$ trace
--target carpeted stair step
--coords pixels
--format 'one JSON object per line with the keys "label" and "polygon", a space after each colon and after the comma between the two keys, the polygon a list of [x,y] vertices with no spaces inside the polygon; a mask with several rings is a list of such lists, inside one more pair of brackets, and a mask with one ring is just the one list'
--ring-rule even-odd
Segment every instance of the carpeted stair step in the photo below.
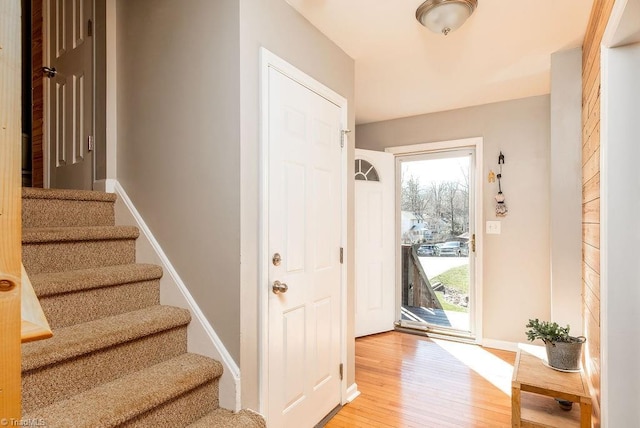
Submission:
{"label": "carpeted stair step", "polygon": [[23,229],[22,245],[23,257],[23,263],[29,276],[45,272],[56,272],[135,263],[135,241],[139,234],[139,230],[132,226],[95,226],[93,227],[32,228]]}
{"label": "carpeted stair step", "polygon": [[51,328],[55,329],[140,309],[159,304],[159,282],[163,272],[160,266],[148,264],[128,264],[62,272],[42,273],[29,276]]}
{"label": "carpeted stair step", "polygon": [[218,407],[218,389],[217,380],[222,373],[222,367],[220,363],[209,358],[193,354],[184,354],[136,372],[128,374],[111,382],[101,385],[65,400],[35,411],[23,413],[23,420],[43,420],[51,427],[97,428],[121,426],[146,427],[183,427],[212,411]]}
{"label": "carpeted stair step", "polygon": [[158,305],[147,308],[55,330],[52,338],[45,340],[23,344],[22,355],[23,413],[60,401],[92,388],[100,383],[109,382],[121,376],[174,357],[187,351],[186,337],[190,314],[186,309]]}
{"label": "carpeted stair step", "polygon": [[218,408],[192,424],[188,425],[188,428],[210,428],[214,427],[219,428],[232,428],[236,427],[251,428],[266,428],[266,422],[262,416],[250,410],[242,410],[236,413],[230,411],[222,408]]}
{"label": "carpeted stair step", "polygon": [[115,224],[114,205],[116,194],[92,191],[72,190],[27,188],[22,189],[22,220],[24,228],[39,227],[67,227],[90,226],[107,226]]}
{"label": "carpeted stair step", "polygon": [[212,359],[187,352],[187,327],[191,318],[188,310],[159,305],[159,284],[163,269],[158,266],[135,263],[136,240],[140,234],[136,227],[115,226],[115,194],[89,191],[42,189],[23,189],[22,217],[23,225],[23,263],[54,333],[51,339],[22,344],[22,420],[42,421],[51,427],[113,427],[117,426],[162,427],[204,427],[265,428],[264,418],[250,410],[234,413],[219,408],[219,379],[222,374],[222,365]]}

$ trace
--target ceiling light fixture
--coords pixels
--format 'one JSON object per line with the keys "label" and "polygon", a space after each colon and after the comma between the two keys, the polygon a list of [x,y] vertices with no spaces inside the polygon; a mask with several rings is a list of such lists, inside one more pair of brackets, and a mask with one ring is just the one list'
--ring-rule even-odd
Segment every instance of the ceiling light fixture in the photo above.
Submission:
{"label": "ceiling light fixture", "polygon": [[427,0],[419,6],[416,12],[416,19],[424,26],[434,32],[446,35],[450,32],[460,28],[471,15],[477,7],[478,0]]}

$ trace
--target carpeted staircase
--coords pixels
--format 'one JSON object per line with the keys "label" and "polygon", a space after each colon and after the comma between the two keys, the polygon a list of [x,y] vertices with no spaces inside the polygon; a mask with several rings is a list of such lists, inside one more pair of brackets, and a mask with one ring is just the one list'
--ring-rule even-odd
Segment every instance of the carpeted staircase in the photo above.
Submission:
{"label": "carpeted staircase", "polygon": [[23,418],[27,420],[43,420],[48,427],[102,427],[125,426],[156,427],[266,427],[264,419],[256,413],[245,410],[235,413],[218,407],[218,380],[222,373],[222,365],[215,360],[187,352],[187,327],[191,317],[186,309],[159,305],[159,286],[162,270],[159,266],[136,263],[135,242],[140,232],[135,227],[115,226],[114,194],[98,192],[24,188],[23,193],[23,263],[54,333],[53,338],[24,344],[22,350]]}

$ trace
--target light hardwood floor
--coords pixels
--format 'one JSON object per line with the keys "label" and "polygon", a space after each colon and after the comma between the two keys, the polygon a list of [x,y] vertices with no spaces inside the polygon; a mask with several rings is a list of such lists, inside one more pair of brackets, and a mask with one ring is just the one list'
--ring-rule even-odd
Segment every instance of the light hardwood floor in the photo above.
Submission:
{"label": "light hardwood floor", "polygon": [[346,405],[327,423],[326,428],[361,427],[425,428],[460,427],[509,427],[511,414],[510,397],[511,380],[515,353],[496,350],[398,332],[390,332],[356,339],[356,382],[361,395],[351,403]]}

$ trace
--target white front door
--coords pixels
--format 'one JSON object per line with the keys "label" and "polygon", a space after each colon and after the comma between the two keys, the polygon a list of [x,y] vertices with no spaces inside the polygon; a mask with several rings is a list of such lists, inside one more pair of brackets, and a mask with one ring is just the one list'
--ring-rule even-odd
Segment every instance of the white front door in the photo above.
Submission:
{"label": "white front door", "polygon": [[394,155],[383,152],[355,149],[355,214],[356,236],[355,246],[356,260],[355,278],[356,284],[356,304],[355,331],[357,337],[388,331],[394,329],[395,313],[395,222],[395,190]]}
{"label": "white front door", "polygon": [[46,0],[45,16],[47,20],[45,65],[53,71],[45,72],[46,105],[45,110],[45,130],[48,147],[49,188],[69,188],[92,189],[92,155],[89,149],[89,137],[93,135],[93,43],[90,26],[93,15],[93,0]]}
{"label": "white front door", "polygon": [[[340,130],[342,124],[340,107],[274,69],[269,67],[268,86],[268,244],[269,258],[268,285],[268,379],[269,427],[311,428],[341,402],[340,358],[341,354],[341,266],[340,262],[342,201]],[[282,284],[280,292],[276,293],[278,283]],[[280,261],[272,257],[279,253]]]}

